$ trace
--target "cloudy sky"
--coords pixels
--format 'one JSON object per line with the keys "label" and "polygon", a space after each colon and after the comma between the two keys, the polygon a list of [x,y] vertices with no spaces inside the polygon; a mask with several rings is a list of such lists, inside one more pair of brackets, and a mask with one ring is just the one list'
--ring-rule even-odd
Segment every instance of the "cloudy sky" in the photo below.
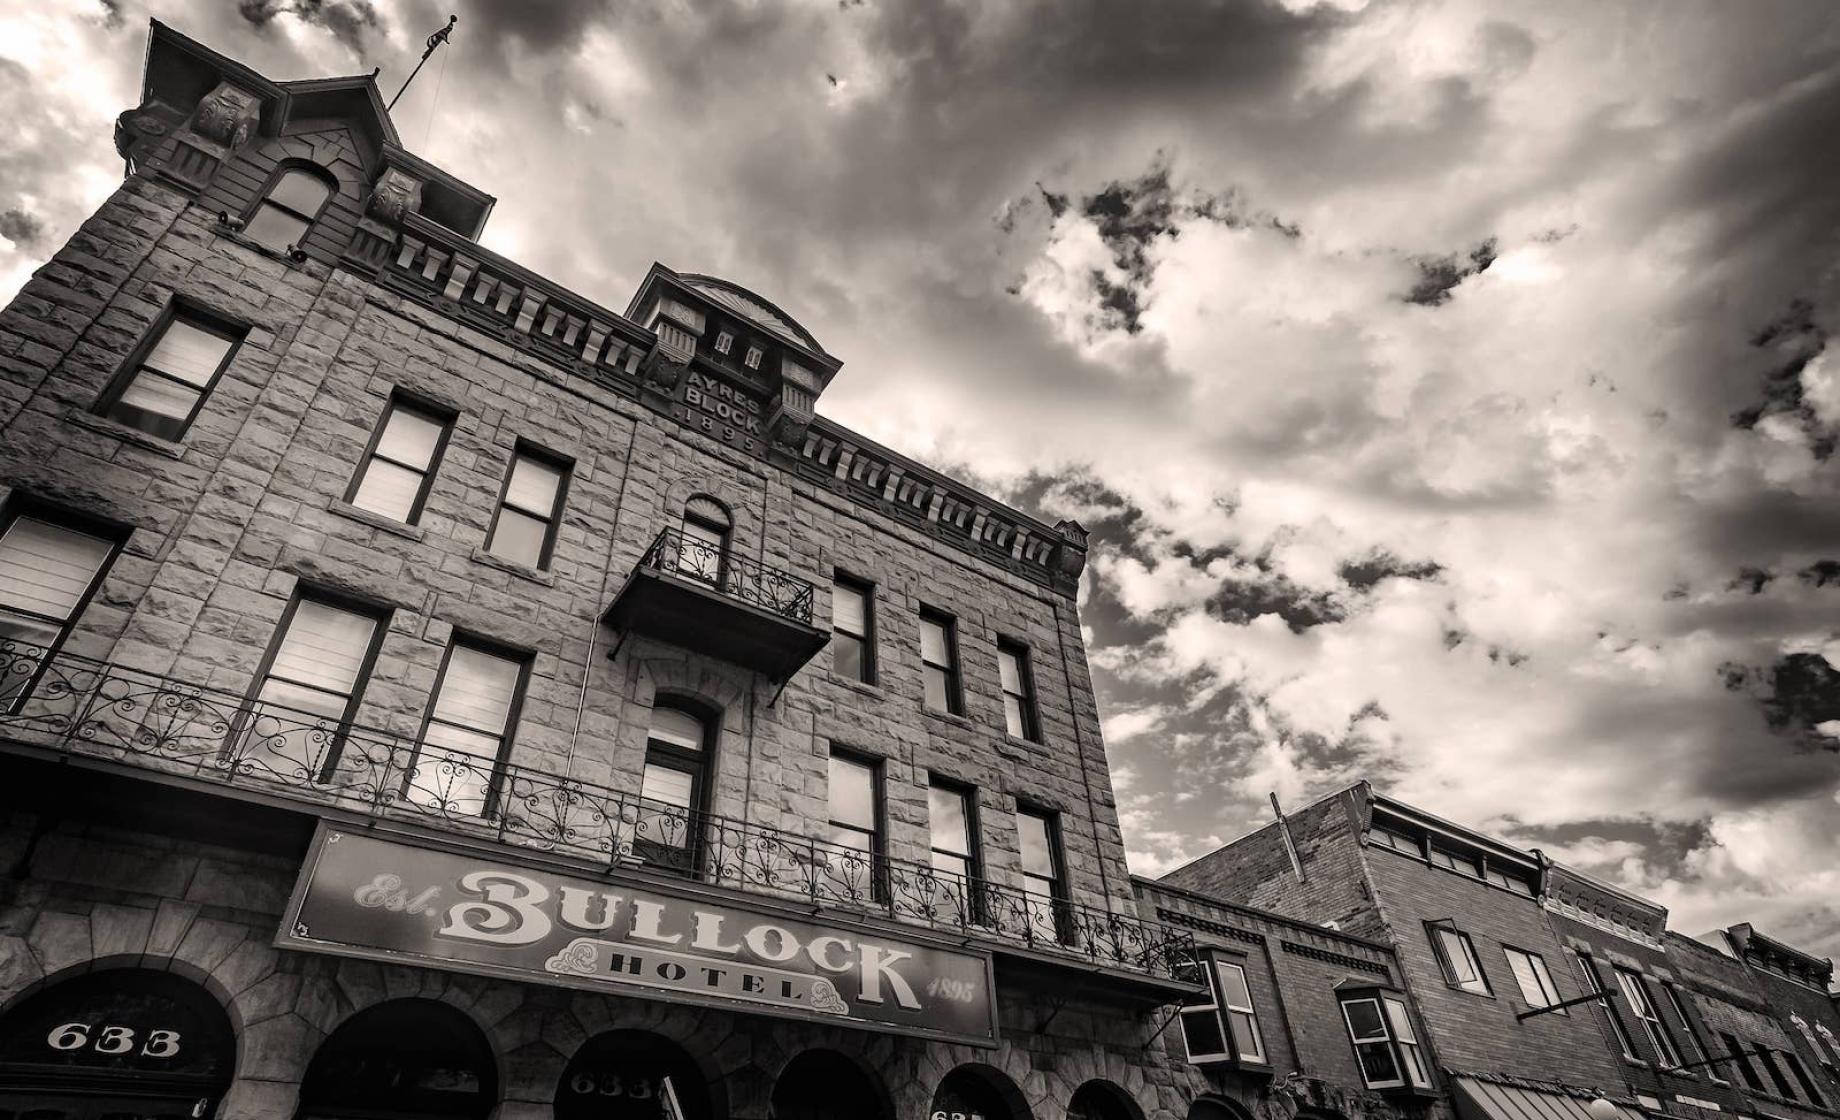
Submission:
{"label": "cloudy sky", "polygon": [[784,305],[847,362],[822,411],[1051,517],[1075,516],[1096,532],[1083,601],[1133,867],[1155,875],[1258,823],[1268,791],[1294,807],[1361,777],[1444,816],[1480,825],[1667,902],[1689,934],[1743,919],[1822,953],[1840,952],[1840,356],[1825,347],[1840,312],[1840,10],[1827,3],[1190,2],[1107,0],[919,5],[880,0],[632,4],[452,0],[46,0],[0,11],[0,294],[10,295],[120,178],[110,126],[134,102],[150,13],[280,79],[383,69],[390,93],[451,7],[461,24],[395,114],[407,145],[500,196],[487,244],[607,304],[621,307],[651,261],[732,277]]}

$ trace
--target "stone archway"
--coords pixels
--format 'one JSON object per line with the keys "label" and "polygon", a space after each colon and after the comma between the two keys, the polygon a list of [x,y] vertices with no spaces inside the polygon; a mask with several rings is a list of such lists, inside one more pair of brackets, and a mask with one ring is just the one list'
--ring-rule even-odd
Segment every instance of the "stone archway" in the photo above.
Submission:
{"label": "stone archway", "polygon": [[77,1120],[108,1115],[131,1114],[157,1120],[211,1115],[231,1082],[236,1061],[236,1034],[226,1010],[204,987],[171,972],[137,968],[107,968],[46,985],[17,1002],[0,1020],[0,1114],[28,1114],[48,1120]]}
{"label": "stone archway", "polygon": [[1187,1114],[1187,1120],[1253,1120],[1251,1113],[1238,1103],[1220,1097],[1206,1096],[1197,1099],[1192,1103]]}
{"label": "stone archway", "polygon": [[719,1104],[703,1071],[689,1053],[669,1038],[645,1030],[617,1029],[598,1034],[581,1045],[566,1066],[557,1087],[553,1120],[720,1120]]}
{"label": "stone archway", "polygon": [[1082,1083],[1071,1097],[1068,1108],[1068,1120],[1143,1120],[1142,1111],[1123,1089],[1110,1081],[1095,1079]]}
{"label": "stone archway", "polygon": [[440,1001],[407,997],[376,1004],[348,1018],[317,1049],[301,1082],[299,1120],[327,1118],[483,1120],[499,1100],[496,1060],[483,1030],[462,1012]]}
{"label": "stone archway", "polygon": [[1033,1120],[1026,1099],[1013,1080],[993,1067],[976,1062],[957,1066],[943,1078],[935,1089],[929,1115],[935,1120]]}
{"label": "stone archway", "polygon": [[773,1120],[893,1120],[893,1107],[885,1086],[858,1062],[835,1050],[815,1049],[801,1052],[783,1068],[773,1087],[771,1104]]}

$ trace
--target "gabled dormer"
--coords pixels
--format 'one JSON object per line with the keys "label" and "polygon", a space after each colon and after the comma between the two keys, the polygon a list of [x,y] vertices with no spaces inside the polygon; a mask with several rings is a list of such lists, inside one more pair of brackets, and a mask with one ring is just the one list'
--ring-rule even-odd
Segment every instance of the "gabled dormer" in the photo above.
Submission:
{"label": "gabled dormer", "polygon": [[[681,274],[655,262],[628,306],[627,317],[658,334],[658,355],[666,361],[658,379],[681,391],[686,419],[700,413],[711,418],[711,426],[735,434],[724,442],[751,437],[797,448],[813,418],[816,401],[843,364],[826,352],[811,333],[773,303],[733,282],[701,274]],[[675,385],[681,376],[691,383]]]}
{"label": "gabled dormer", "polygon": [[[114,140],[131,173],[146,174],[221,210],[224,228],[238,233],[250,218],[250,202],[273,188],[279,164],[302,164],[327,185],[334,222],[313,243],[286,247],[306,255],[373,268],[396,242],[392,228],[411,218],[429,221],[470,240],[480,236],[495,199],[403,149],[373,74],[276,82],[157,21],[152,21],[140,104],[117,117]],[[302,191],[317,200],[327,196]]]}

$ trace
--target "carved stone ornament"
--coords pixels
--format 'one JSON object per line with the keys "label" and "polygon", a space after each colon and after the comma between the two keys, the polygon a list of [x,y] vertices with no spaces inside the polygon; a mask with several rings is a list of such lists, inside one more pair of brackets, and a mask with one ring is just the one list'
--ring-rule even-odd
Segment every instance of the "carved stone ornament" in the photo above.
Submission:
{"label": "carved stone ornament", "polygon": [[225,82],[221,83],[199,102],[191,121],[192,131],[229,148],[241,147],[255,131],[260,116],[260,101],[255,95]]}
{"label": "carved stone ornament", "polygon": [[421,181],[395,168],[386,168],[377,181],[371,195],[367,211],[372,216],[394,223],[401,223],[408,214],[418,212],[421,204],[423,185]]}
{"label": "carved stone ornament", "polygon": [[118,116],[115,128],[115,140],[117,151],[123,158],[139,162],[149,156],[171,129],[170,123],[157,113],[142,107],[128,110]]}

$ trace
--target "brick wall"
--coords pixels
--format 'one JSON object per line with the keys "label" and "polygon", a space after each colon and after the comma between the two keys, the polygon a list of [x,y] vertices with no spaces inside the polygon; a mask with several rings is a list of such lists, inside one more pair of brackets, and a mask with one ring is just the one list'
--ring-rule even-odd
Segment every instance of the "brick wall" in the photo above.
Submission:
{"label": "brick wall", "polygon": [[1163,876],[1161,881],[1183,889],[1317,923],[1332,922],[1351,935],[1372,937],[1383,931],[1364,882],[1358,842],[1360,817],[1366,794],[1361,785],[1287,815],[1290,834],[1305,876],[1298,880],[1276,821]]}

